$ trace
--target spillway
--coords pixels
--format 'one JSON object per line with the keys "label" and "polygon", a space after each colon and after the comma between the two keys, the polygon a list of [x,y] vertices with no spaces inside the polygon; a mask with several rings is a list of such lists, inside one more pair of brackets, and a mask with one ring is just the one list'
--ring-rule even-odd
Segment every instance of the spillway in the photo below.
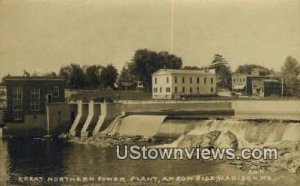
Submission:
{"label": "spillway", "polygon": [[148,138],[153,136],[158,133],[159,130],[166,116],[158,115],[132,115],[124,117],[118,118],[114,121],[112,123],[110,127],[106,129],[103,133],[105,133],[108,135],[130,136],[141,136],[145,138]]}
{"label": "spillway", "polygon": [[182,145],[183,146],[187,146],[187,142],[191,146],[201,145],[206,140],[206,145],[217,143],[222,146],[226,147],[226,143],[234,143],[237,148],[260,146],[266,146],[288,141],[300,142],[300,123],[291,121],[269,120],[248,120],[230,119],[220,120],[216,119],[194,120],[195,119],[189,120],[190,119],[183,120],[169,119],[165,116],[155,115],[130,115],[115,119],[112,124],[103,132],[108,135],[131,136],[143,136],[144,138],[155,137],[167,137],[178,138],[173,143],[174,147]]}
{"label": "spillway", "polygon": [[228,120],[207,120],[194,122],[186,121],[181,122],[192,125],[187,132],[180,137],[180,138],[173,142],[173,147],[183,147],[201,145],[209,145],[214,146],[215,143],[226,143],[230,146],[230,144],[236,143],[236,148],[253,147],[257,146],[259,147],[278,144],[284,142],[300,142],[300,123],[296,122],[270,121],[267,120],[262,122],[260,121],[255,121],[227,119]]}

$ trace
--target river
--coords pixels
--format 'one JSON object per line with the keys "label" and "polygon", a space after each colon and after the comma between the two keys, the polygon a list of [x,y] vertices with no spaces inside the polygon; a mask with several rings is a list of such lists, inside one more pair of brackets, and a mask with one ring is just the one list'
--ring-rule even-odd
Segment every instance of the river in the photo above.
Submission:
{"label": "river", "polygon": [[[0,179],[1,185],[80,185],[84,184],[91,185],[123,185],[123,180],[111,181],[101,181],[97,179],[100,177],[116,177],[120,178],[124,177],[127,184],[137,185],[144,184],[153,184],[162,183],[172,185],[246,185],[250,184],[265,185],[300,185],[300,180],[299,175],[285,172],[273,173],[254,172],[244,171],[235,168],[228,162],[220,161],[196,160],[116,160],[116,147],[105,148],[92,145],[86,145],[71,143],[59,140],[23,139],[7,139],[0,141],[0,147],[1,151],[0,158]],[[94,177],[95,181],[85,182],[81,180],[73,181],[54,181],[58,177],[65,177],[69,178],[78,177],[81,179],[84,177]],[[221,181],[209,180],[218,176],[229,176],[230,179]],[[201,177],[201,179],[189,181],[185,180],[189,176]],[[254,177],[249,180],[236,180],[231,178],[242,179],[243,176]],[[147,181],[143,180],[143,176],[149,179]],[[261,180],[259,176],[265,176]],[[36,178],[40,176],[42,180]],[[152,180],[149,178],[157,178]]]}

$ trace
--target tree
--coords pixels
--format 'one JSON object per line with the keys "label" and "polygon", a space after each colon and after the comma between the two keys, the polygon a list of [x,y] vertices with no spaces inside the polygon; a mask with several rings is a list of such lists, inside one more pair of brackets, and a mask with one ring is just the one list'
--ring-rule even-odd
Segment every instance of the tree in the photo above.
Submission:
{"label": "tree", "polygon": [[269,75],[273,73],[273,70],[271,70],[267,68],[260,65],[252,64],[244,64],[246,65],[242,65],[238,66],[238,67],[235,72],[237,73],[244,74],[252,74],[250,73],[254,70],[252,69],[260,69],[260,74],[263,75]]}
{"label": "tree", "polygon": [[101,84],[104,88],[109,88],[114,89],[115,87],[116,80],[118,75],[118,71],[117,70],[114,66],[110,64],[103,68],[100,74],[100,78]]}
{"label": "tree", "polygon": [[57,76],[56,72],[47,72],[49,73],[45,73],[44,76],[47,77],[57,77]]}
{"label": "tree", "polygon": [[132,75],[136,77],[140,82],[141,80],[146,90],[149,91],[151,90],[152,82],[152,73],[153,73],[158,70],[163,68],[174,69],[180,69],[182,65],[182,60],[178,57],[165,51],[159,52],[152,51],[145,49],[141,49],[143,50],[137,50],[134,55],[133,59],[129,62],[125,68],[127,68],[127,72]]}
{"label": "tree", "polygon": [[25,70],[24,69],[23,76],[26,77],[30,77],[31,76],[29,72]]}
{"label": "tree", "polygon": [[228,64],[228,63],[223,56],[219,54],[215,54],[212,61],[210,67],[209,65],[209,69],[215,69],[215,70],[217,77],[217,86],[225,88],[227,88],[231,89],[231,70],[229,65]]}
{"label": "tree", "polygon": [[128,64],[127,62],[126,66],[123,67],[118,78],[117,83],[119,88],[123,90],[134,90],[137,84],[137,80],[135,76],[129,73]]}
{"label": "tree", "polygon": [[93,89],[99,87],[101,83],[101,81],[100,76],[103,69],[103,67],[99,65],[91,65],[93,66],[88,66],[86,70],[86,82],[87,80],[88,87]]}
{"label": "tree", "polygon": [[283,76],[284,82],[286,86],[286,91],[287,95],[294,95],[299,94],[299,89],[300,81],[299,77],[300,73],[300,65],[296,59],[290,56],[288,56],[285,60],[285,61],[281,69],[282,74]]}
{"label": "tree", "polygon": [[61,68],[59,72],[59,75],[65,78],[67,82],[67,87],[70,88],[76,88],[74,89],[84,88],[85,86],[86,81],[85,80],[85,75],[82,69],[79,65],[75,64],[70,64],[70,65],[62,67]]}
{"label": "tree", "polygon": [[5,79],[11,76],[12,75],[8,74],[4,76],[2,76],[1,80],[0,85],[4,85],[5,83]]}

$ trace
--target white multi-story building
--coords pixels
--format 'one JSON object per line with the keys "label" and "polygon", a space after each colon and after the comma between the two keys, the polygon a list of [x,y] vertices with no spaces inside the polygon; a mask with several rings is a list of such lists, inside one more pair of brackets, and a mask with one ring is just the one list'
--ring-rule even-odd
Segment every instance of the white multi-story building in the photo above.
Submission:
{"label": "white multi-story building", "polygon": [[184,96],[193,96],[208,95],[212,95],[216,94],[216,76],[213,70],[209,71],[197,70],[185,70],[165,69],[161,69],[152,74],[152,97],[155,99],[178,99]]}

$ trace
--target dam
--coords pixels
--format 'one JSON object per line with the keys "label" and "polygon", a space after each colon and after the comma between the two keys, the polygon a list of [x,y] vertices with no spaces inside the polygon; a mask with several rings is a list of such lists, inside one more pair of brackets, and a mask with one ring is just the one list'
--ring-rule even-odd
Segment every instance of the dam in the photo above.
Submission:
{"label": "dam", "polygon": [[[245,148],[277,148],[281,158],[277,161],[265,161],[261,163],[257,163],[257,161],[235,162],[239,166],[249,167],[255,170],[267,169],[271,171],[279,171],[283,170],[292,173],[300,173],[300,137],[299,133],[300,129],[300,101],[293,101],[283,100],[273,101],[251,100],[243,101],[150,101],[146,102],[130,101],[114,103],[100,103],[92,101],[86,102],[79,101],[71,104],[64,103],[47,105],[47,121],[44,129],[46,134],[54,135],[55,131],[63,131],[58,129],[65,128],[64,132],[67,138],[71,141],[100,145],[100,148],[111,148],[112,145],[120,143],[119,139],[126,143],[133,139],[135,144],[146,142],[152,147],[181,148],[189,148],[197,146],[211,148],[233,148],[239,150]],[[86,154],[80,154],[79,158],[84,157],[84,166],[87,158],[91,158]],[[95,150],[95,154],[102,158],[106,154],[99,154],[99,150]],[[79,148],[93,148],[92,145],[83,145]],[[126,171],[128,166],[124,166]]]}
{"label": "dam", "polygon": [[[95,145],[83,145],[75,143],[66,143],[62,140],[38,140],[27,138],[21,139],[14,139],[2,140],[0,144],[3,151],[0,156],[1,161],[0,166],[3,180],[8,178],[8,175],[26,175],[47,176],[55,174],[60,176],[113,175],[125,176],[132,175],[143,176],[147,175],[161,176],[186,176],[203,174],[208,176],[212,174],[229,176],[234,175],[243,175],[248,176],[248,169],[242,169],[244,165],[252,170],[271,170],[266,174],[275,179],[270,182],[252,180],[245,183],[261,185],[299,185],[300,161],[300,150],[299,134],[300,128],[299,118],[300,114],[299,101],[240,101],[236,102],[232,101],[213,107],[213,101],[209,106],[208,102],[200,103],[190,103],[169,106],[165,103],[139,103],[135,102],[115,103],[80,102],[69,104],[58,104],[48,105],[50,132],[55,126],[68,125],[67,131],[75,130],[69,136],[96,136],[100,135],[123,136],[134,136],[139,135],[148,138],[170,138],[175,139],[169,143],[150,144],[165,147],[191,147],[196,145],[214,147],[233,147],[237,148],[250,147],[276,147],[281,155],[277,161],[228,161],[170,160],[166,161],[162,160],[128,160],[120,161],[115,158],[115,148]],[[212,109],[230,110],[224,114],[214,115],[208,111],[195,113],[197,110]],[[176,110],[185,111],[183,115],[174,115]],[[227,182],[222,185],[235,185],[235,181]],[[193,110],[192,114],[187,115],[186,110]],[[17,180],[7,180],[11,183],[18,183]],[[208,182],[208,186],[216,182]],[[68,117],[72,112],[74,117]],[[60,119],[58,113],[62,114]],[[18,163],[25,161],[29,163]],[[165,104],[160,108],[160,104]],[[144,171],[140,171],[142,166]],[[157,114],[160,110],[164,111]]]}
{"label": "dam", "polygon": [[[77,114],[75,119],[70,128],[69,135],[72,136],[78,136],[83,137],[96,136],[99,134],[116,135],[114,134],[123,135],[141,135],[146,137],[150,137],[157,133],[165,118],[170,117],[190,117],[195,118],[199,117],[203,118],[218,117],[224,117],[233,115],[234,111],[231,107],[231,102],[201,102],[191,103],[187,102],[183,103],[182,102],[166,103],[141,102],[119,103],[96,103],[92,101],[88,103],[84,103],[81,101],[77,101]],[[146,133],[150,133],[151,129],[153,134],[148,136]],[[116,132],[116,127],[120,127],[119,132]]]}
{"label": "dam", "polygon": [[[297,124],[300,119],[300,101],[205,101],[170,101],[166,102],[156,101],[131,101],[116,103],[96,103],[92,101],[85,103],[79,101],[77,104],[78,111],[75,119],[70,128],[69,135],[84,137],[104,135],[113,136],[141,136],[145,138],[158,137],[165,137],[176,138],[193,130],[204,131],[208,132],[213,130],[230,131],[239,135],[244,134],[248,136],[253,133],[257,139],[262,137],[258,134],[273,135],[274,140],[283,137],[283,140],[292,135],[297,135],[299,130]],[[269,136],[265,141],[272,141],[272,137]],[[209,131],[207,125],[212,126]],[[298,139],[298,137],[293,137],[293,139]],[[256,143],[262,143],[260,140]],[[282,134],[285,130],[286,134]]]}
{"label": "dam", "polygon": [[[245,100],[223,101],[177,101],[171,100],[167,101],[157,100],[149,101],[127,101],[108,103],[103,103],[92,101],[87,102],[79,101],[71,103],[54,103],[46,105],[46,115],[32,116],[25,117],[24,123],[18,125],[7,123],[5,127],[1,131],[4,136],[37,136],[50,135],[55,136],[65,132],[71,137],[80,137],[84,138],[101,136],[105,135],[112,136],[120,135],[121,136],[142,136],[146,138],[157,137],[177,137],[190,130],[195,126],[192,123],[211,120],[225,120],[218,125],[228,125],[231,123],[225,122],[229,119],[242,120],[278,120],[275,122],[286,121],[300,121],[300,100]],[[287,125],[287,123],[282,122],[282,125]],[[281,125],[276,125],[279,129]]]}

